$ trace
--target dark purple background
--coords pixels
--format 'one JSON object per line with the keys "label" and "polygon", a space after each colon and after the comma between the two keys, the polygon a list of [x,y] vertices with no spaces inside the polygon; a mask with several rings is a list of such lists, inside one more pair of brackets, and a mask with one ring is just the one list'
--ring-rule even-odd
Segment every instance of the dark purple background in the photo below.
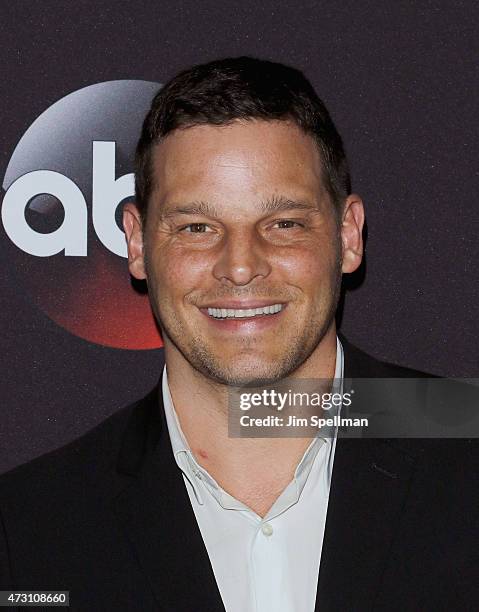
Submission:
{"label": "dark purple background", "polygon": [[[354,189],[365,199],[368,217],[367,274],[361,286],[347,295],[342,330],[355,343],[380,358],[438,374],[461,377],[479,377],[478,308],[479,299],[477,234],[479,230],[477,122],[478,114],[478,14],[473,2],[290,2],[170,2],[43,2],[2,3],[0,23],[2,68],[0,149],[2,174],[22,133],[47,107],[70,92],[93,83],[117,79],[141,79],[163,82],[185,66],[223,56],[250,54],[291,64],[305,71],[328,106],[344,138],[352,168]],[[93,345],[68,334],[34,307],[16,281],[14,267],[4,260],[1,273],[3,347],[0,446],[0,472],[76,438],[156,383],[161,365],[161,351],[132,352]],[[7,240],[1,227],[0,240]]]}

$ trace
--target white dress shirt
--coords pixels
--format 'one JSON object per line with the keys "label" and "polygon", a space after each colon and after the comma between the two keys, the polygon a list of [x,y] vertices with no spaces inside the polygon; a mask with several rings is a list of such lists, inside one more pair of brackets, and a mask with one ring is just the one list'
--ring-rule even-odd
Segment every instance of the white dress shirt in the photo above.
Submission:
{"label": "white dress shirt", "polygon": [[[162,381],[164,408],[174,457],[183,474],[185,485],[206,547],[221,596],[227,612],[314,612],[320,561],[334,456],[336,438],[314,438],[298,465],[293,479],[281,494],[264,518],[224,491],[211,476],[195,459],[181,429],[169,390],[165,365]],[[343,348],[337,338],[335,378],[338,382],[343,380]]]}

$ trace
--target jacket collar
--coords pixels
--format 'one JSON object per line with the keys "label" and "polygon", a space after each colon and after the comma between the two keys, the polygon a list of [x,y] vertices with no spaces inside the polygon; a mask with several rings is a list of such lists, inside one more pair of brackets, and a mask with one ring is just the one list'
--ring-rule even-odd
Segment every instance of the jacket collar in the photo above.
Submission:
{"label": "jacket collar", "polygon": [[162,385],[158,385],[151,393],[135,405],[130,417],[122,443],[117,466],[119,471],[132,477],[132,481],[114,501],[114,510],[120,521],[126,536],[134,547],[139,563],[146,575],[160,609],[178,612],[188,612],[192,610],[225,611],[205,546],[195,518],[182,476],[174,460],[168,436],[160,390]]}
{"label": "jacket collar", "polygon": [[[315,611],[320,612],[355,609],[371,609],[380,587],[381,576],[407,494],[415,458],[387,440],[365,439],[349,439],[339,436],[337,442],[322,552]],[[344,350],[344,379],[351,380],[359,378],[374,378],[395,375],[388,365],[378,361],[350,344],[344,336],[340,335]],[[370,399],[377,406],[385,406],[386,398],[379,397],[382,386],[378,386],[378,396]]]}
{"label": "jacket collar", "polygon": [[382,440],[364,439],[347,439],[339,437],[337,442],[322,552],[316,604],[316,612],[359,609],[370,609],[380,586],[380,579],[408,490],[409,479],[414,465],[414,459]]}

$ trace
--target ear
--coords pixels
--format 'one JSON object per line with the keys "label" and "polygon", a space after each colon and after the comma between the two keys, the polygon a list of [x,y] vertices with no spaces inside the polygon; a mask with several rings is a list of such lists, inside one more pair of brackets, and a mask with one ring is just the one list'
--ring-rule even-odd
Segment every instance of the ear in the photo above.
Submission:
{"label": "ear", "polygon": [[362,232],[365,216],[363,203],[360,197],[356,194],[350,194],[346,200],[343,209],[341,230],[343,259],[342,268],[342,273],[350,273],[355,271],[361,263],[363,255],[363,245]]}
{"label": "ear", "polygon": [[138,279],[145,279],[146,277],[143,250],[143,241],[142,222],[140,213],[137,207],[134,203],[128,202],[123,209],[123,227],[126,235],[128,254],[128,262],[129,270],[132,276]]}

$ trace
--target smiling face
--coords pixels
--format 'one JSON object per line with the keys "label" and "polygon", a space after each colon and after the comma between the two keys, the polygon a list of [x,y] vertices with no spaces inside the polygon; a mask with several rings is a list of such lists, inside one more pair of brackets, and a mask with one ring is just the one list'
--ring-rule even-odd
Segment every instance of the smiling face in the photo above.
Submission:
{"label": "smiling face", "polygon": [[277,380],[292,374],[313,357],[325,336],[334,332],[334,316],[339,295],[341,271],[352,271],[360,262],[353,264],[348,242],[351,247],[351,222],[340,222],[323,182],[320,153],[314,140],[295,125],[285,121],[251,121],[221,126],[204,125],[174,131],[155,147],[152,160],[153,187],[146,226],[141,233],[138,211],[131,205],[125,212],[125,226],[129,247],[130,270],[135,277],[147,279],[152,306],[162,328],[167,361],[174,356],[216,383],[237,385],[252,381]]}

